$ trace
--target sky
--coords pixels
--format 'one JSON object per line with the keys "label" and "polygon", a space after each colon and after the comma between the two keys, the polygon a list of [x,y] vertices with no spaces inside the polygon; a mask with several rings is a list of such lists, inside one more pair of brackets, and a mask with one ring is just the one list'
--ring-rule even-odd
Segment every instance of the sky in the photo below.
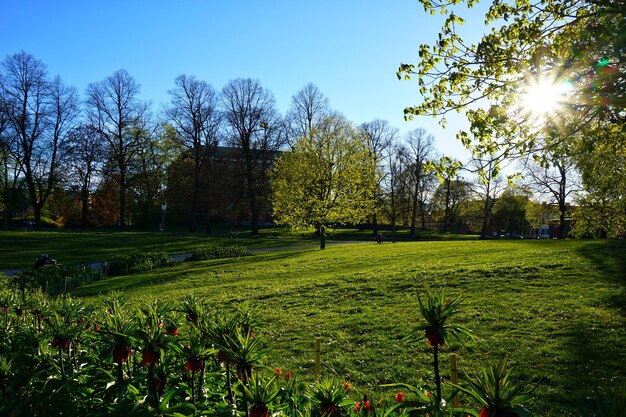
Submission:
{"label": "sky", "polygon": [[[330,105],[356,124],[379,119],[387,120],[403,134],[415,128],[423,128],[433,135],[439,152],[465,161],[469,154],[455,138],[456,132],[466,126],[461,116],[450,117],[445,131],[433,118],[420,117],[410,122],[403,121],[403,108],[420,103],[417,80],[403,81],[397,80],[396,71],[401,63],[417,63],[419,45],[435,41],[442,22],[440,17],[427,15],[417,0],[267,0],[263,1],[171,0],[89,0],[0,0],[0,59],[23,50],[46,64],[50,75],[59,75],[65,83],[76,87],[82,94],[89,83],[101,81],[123,67],[141,84],[141,98],[152,102],[152,110],[158,111],[171,100],[167,91],[174,87],[174,79],[181,74],[193,75],[220,90],[229,80],[237,78],[255,78],[274,94],[278,110],[284,114],[289,107],[292,96],[308,82],[314,83],[330,101]],[[482,18],[474,12],[464,30],[477,35],[482,31]]]}

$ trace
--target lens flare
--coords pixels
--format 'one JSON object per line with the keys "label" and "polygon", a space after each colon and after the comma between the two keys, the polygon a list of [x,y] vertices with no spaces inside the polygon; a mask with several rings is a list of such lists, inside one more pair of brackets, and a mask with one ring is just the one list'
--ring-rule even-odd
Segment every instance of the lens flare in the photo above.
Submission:
{"label": "lens flare", "polygon": [[572,89],[572,84],[569,82],[559,82],[545,78],[536,80],[528,84],[521,94],[521,100],[520,105],[524,112],[537,119],[546,119],[554,115],[562,106],[565,102],[569,93]]}

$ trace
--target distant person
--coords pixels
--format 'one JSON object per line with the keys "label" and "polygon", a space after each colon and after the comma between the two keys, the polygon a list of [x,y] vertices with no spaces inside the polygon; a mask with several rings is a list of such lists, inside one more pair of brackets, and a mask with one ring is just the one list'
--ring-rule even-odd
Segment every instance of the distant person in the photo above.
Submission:
{"label": "distant person", "polygon": [[49,257],[49,255],[44,253],[45,254],[41,254],[41,257],[36,260],[33,267],[34,269],[38,269],[44,266],[56,264],[56,260]]}

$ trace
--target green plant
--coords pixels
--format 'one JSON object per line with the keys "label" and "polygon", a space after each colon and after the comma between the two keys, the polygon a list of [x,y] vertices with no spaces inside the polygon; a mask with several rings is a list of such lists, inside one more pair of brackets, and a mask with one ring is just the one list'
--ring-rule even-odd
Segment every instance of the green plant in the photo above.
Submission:
{"label": "green plant", "polygon": [[206,246],[194,249],[190,258],[188,259],[191,261],[199,261],[215,259],[230,258],[240,257],[250,255],[247,246],[225,245],[220,246]]}
{"label": "green plant", "polygon": [[512,382],[511,378],[511,374],[514,368],[506,366],[508,361],[504,359],[495,364],[482,368],[482,370],[471,375],[465,374],[469,387],[456,386],[460,391],[469,395],[480,403],[482,407],[479,413],[471,412],[467,413],[479,417],[524,417],[529,415],[522,405],[523,402],[529,399],[532,392],[536,387],[526,388],[524,385]]}
{"label": "green plant", "polygon": [[431,292],[426,292],[426,301],[424,304],[418,293],[418,300],[421,314],[424,320],[411,330],[407,338],[414,338],[418,341],[426,339],[433,351],[436,392],[436,400],[442,401],[441,382],[439,367],[439,349],[444,347],[451,335],[460,340],[460,336],[473,337],[470,331],[463,327],[450,323],[450,317],[455,314],[460,303],[460,295],[451,300],[446,300],[445,294],[445,290],[441,290],[435,293]]}
{"label": "green plant", "polygon": [[275,382],[275,377],[269,378],[264,378],[258,375],[250,378],[247,384],[239,384],[239,392],[241,396],[249,406],[249,417],[268,417],[270,404],[276,399],[279,393],[279,389]]}
{"label": "green plant", "polygon": [[348,396],[346,387],[341,383],[333,379],[325,377],[311,385],[309,389],[309,399],[314,406],[311,415],[317,417],[338,417],[346,415],[348,410],[347,407],[355,403]]}

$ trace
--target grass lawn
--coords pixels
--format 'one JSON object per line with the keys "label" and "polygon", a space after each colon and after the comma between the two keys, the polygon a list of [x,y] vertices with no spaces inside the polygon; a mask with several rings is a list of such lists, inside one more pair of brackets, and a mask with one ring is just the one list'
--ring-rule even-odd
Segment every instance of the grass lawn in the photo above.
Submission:
{"label": "grass lawn", "polygon": [[461,370],[471,371],[481,364],[508,356],[517,366],[516,376],[524,381],[540,383],[528,408],[540,416],[580,415],[579,410],[588,407],[595,387],[610,387],[626,377],[626,243],[619,241],[441,241],[333,246],[323,251],[311,248],[258,252],[249,257],[189,263],[145,274],[107,279],[76,290],[75,295],[96,301],[100,294],[119,289],[137,303],[157,298],[177,300],[191,291],[217,309],[250,308],[264,323],[258,334],[273,349],[267,364],[272,367],[278,366],[306,379],[314,373],[314,339],[322,337],[322,372],[349,381],[358,389],[383,396],[380,384],[399,382],[417,384],[420,378],[432,383],[432,357],[426,344],[401,340],[419,319],[417,295],[427,289],[444,287],[450,296],[462,295],[463,303],[455,322],[473,330],[479,338],[462,345],[453,341],[442,354],[445,378],[449,351],[457,353]]}
{"label": "grass lawn", "polygon": [[61,263],[67,264],[100,261],[111,259],[118,255],[136,252],[150,252],[159,251],[161,247],[161,239],[163,239],[163,251],[172,254],[189,253],[196,247],[204,245],[224,243],[243,244],[251,248],[316,244],[314,240],[297,238],[290,235],[276,235],[268,232],[259,238],[249,239],[236,237],[232,238],[217,237],[203,234],[186,234],[164,233],[162,237],[159,233],[113,232],[31,232],[17,231],[7,232],[0,232],[0,266],[0,270],[9,270],[31,268],[34,262],[42,253],[46,253]]}

